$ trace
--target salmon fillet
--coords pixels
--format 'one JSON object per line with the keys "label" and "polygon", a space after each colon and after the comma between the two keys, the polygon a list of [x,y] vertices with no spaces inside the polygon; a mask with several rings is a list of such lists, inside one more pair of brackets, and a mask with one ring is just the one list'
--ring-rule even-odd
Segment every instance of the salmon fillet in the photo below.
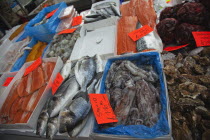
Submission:
{"label": "salmon fillet", "polygon": [[137,0],[136,5],[137,5],[135,9],[136,15],[138,18],[139,22],[143,25],[148,25],[152,28],[154,29],[156,25],[156,22],[157,16],[153,6],[153,0]]}
{"label": "salmon fillet", "polygon": [[117,40],[117,54],[119,55],[124,53],[133,52],[137,52],[136,47],[136,42],[135,42],[128,36],[128,32],[129,33],[135,30],[136,29],[137,21],[137,17],[133,16],[124,16],[126,17],[121,17],[121,18],[118,23],[118,28],[117,35],[118,33]]}

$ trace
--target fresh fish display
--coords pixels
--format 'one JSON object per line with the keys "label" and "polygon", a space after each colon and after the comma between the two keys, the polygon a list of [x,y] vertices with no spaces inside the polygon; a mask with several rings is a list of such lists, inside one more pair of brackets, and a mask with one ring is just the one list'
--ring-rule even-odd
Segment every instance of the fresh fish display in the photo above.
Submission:
{"label": "fresh fish display", "polygon": [[77,63],[75,67],[75,75],[78,82],[81,87],[81,91],[85,92],[87,87],[87,86],[93,78],[96,72],[96,63],[92,57],[84,56],[86,57],[81,58]]}
{"label": "fresh fish display", "polygon": [[209,131],[210,108],[209,103],[210,105],[210,97],[209,93],[210,89],[210,75],[209,71],[210,69],[209,65],[210,63],[209,47],[203,48],[197,48],[185,54],[178,53],[166,53],[162,56],[171,55],[176,57],[167,57],[167,59],[164,59],[164,71],[166,75],[168,91],[170,102],[170,106],[172,115],[172,135],[174,140],[186,139],[190,140],[209,139],[208,135]]}
{"label": "fresh fish display", "polygon": [[85,23],[89,23],[101,20],[102,19],[111,18],[109,17],[116,16],[120,16],[120,12],[118,7],[117,7],[116,3],[108,2],[106,2],[96,5],[92,8],[90,13],[92,14],[86,16],[84,19]]}
{"label": "fresh fish display", "polygon": [[46,136],[46,138],[52,140],[54,136],[58,131],[58,124],[59,126],[58,121],[58,116],[54,116],[56,117],[49,118],[47,125]]}
{"label": "fresh fish display", "polygon": [[61,71],[61,74],[64,80],[69,77],[71,70],[71,61],[69,60],[67,60],[63,67]]}
{"label": "fresh fish display", "polygon": [[76,95],[79,89],[79,85],[76,80],[75,76],[72,76],[63,83],[56,92],[52,99],[53,100],[50,100],[48,107],[48,112],[50,117],[53,117],[59,114],[60,110],[64,107],[66,103],[71,102],[72,98]]}
{"label": "fresh fish display", "polygon": [[71,54],[75,43],[78,37],[79,39],[80,35],[80,28],[76,28],[78,29],[73,33],[67,34],[59,34],[61,35],[56,34],[53,39],[53,40],[46,53],[46,57],[56,57],[60,56],[64,63],[68,60]]}
{"label": "fresh fish display", "polygon": [[[26,123],[27,122],[40,99],[47,85],[47,81],[45,81],[45,78],[51,75],[53,71],[55,64],[54,62],[43,62],[42,64],[33,71],[27,75],[22,77],[21,79],[16,80],[11,89],[0,111],[0,123],[3,124]],[[54,67],[50,70],[49,67],[44,67],[45,65]],[[45,75],[44,71],[48,71]]]}
{"label": "fresh fish display", "polygon": [[[153,69],[152,65],[143,65],[137,66],[132,62],[128,60],[118,60],[113,62],[110,68],[105,82],[106,88],[106,92],[110,100],[111,105],[117,117],[118,121],[117,123],[112,123],[107,126],[126,125],[144,125],[150,127],[154,126],[157,123],[159,114],[161,110],[160,98],[159,95],[160,91],[158,90],[159,86],[159,79],[157,74]],[[103,127],[107,127],[104,124]]]}
{"label": "fresh fish display", "polygon": [[[89,112],[91,107],[87,96],[87,93],[83,92],[84,93],[78,94],[77,93],[76,98],[73,99],[71,104],[70,105],[66,107],[65,113],[61,112],[60,113],[60,125],[59,132],[61,133],[65,132],[65,131],[66,129],[68,133],[70,133],[75,127],[77,125],[87,116]],[[63,128],[67,128],[65,129]]]}
{"label": "fresh fish display", "polygon": [[[87,121],[91,107],[88,96],[89,93],[95,93],[99,88],[100,80],[102,76],[103,72],[103,65],[100,56],[96,55],[92,57],[87,56],[83,57],[76,62],[72,63],[69,59],[66,63],[66,68],[63,68],[62,72],[65,76],[63,77],[66,78],[54,95],[49,101],[43,109],[39,117],[37,128],[37,134],[42,135],[44,132],[45,126],[49,127],[47,134],[47,138],[52,139],[55,134],[59,131],[59,133],[63,133],[67,132],[70,137],[76,137],[80,132],[83,128]],[[47,118],[49,120],[47,124],[50,123],[49,125],[46,125]],[[53,121],[50,122],[51,118]]]}
{"label": "fresh fish display", "polygon": [[36,135],[42,136],[46,132],[47,124],[49,117],[49,115],[47,111],[48,107],[48,104],[50,99],[49,98],[42,110],[39,116],[37,123],[36,131]]}

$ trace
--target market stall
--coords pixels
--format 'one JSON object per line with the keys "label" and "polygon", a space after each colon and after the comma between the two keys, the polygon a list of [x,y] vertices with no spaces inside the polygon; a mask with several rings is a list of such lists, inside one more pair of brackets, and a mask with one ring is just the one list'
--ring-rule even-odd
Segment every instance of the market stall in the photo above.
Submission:
{"label": "market stall", "polygon": [[111,139],[115,140],[120,139],[133,140],[137,139],[192,140],[208,140],[210,136],[210,85],[210,18],[210,7],[207,0],[132,0],[123,2],[116,0],[107,0],[94,3],[90,9],[79,13],[73,5],[68,6],[63,2],[45,7],[30,21],[10,30],[1,41],[0,83],[0,135],[23,135],[27,140],[28,136],[39,139],[87,139],[100,140]]}

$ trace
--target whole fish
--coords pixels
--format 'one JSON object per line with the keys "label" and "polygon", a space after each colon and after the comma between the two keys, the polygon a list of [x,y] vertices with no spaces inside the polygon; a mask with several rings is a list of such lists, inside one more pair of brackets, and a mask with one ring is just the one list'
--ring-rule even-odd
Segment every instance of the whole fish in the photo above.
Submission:
{"label": "whole fish", "polygon": [[93,78],[96,72],[96,63],[93,57],[90,57],[86,56],[84,57],[79,60],[78,61],[75,67],[75,74],[77,81],[79,84],[81,88],[81,91],[85,92],[87,87],[87,86]]}
{"label": "whole fish", "polygon": [[[76,80],[75,76],[73,76],[69,78],[65,83],[61,85],[63,88],[58,89],[57,93],[54,96],[50,102],[48,106],[48,112],[51,118],[52,117],[53,117],[59,114],[59,112],[65,105],[67,103],[72,100],[72,99],[78,91],[79,89],[79,85]],[[63,90],[64,89],[66,90]]]}
{"label": "whole fish", "polygon": [[83,97],[79,97],[75,99],[70,106],[69,109],[71,113],[70,114],[69,120],[66,124],[67,130],[69,134],[79,122],[85,118],[88,114],[91,108],[89,101]]}
{"label": "whole fish", "polygon": [[95,58],[96,66],[96,73],[102,72],[103,70],[103,63],[101,57],[97,54],[93,57]]}
{"label": "whole fish", "polygon": [[63,110],[59,113],[59,131],[60,133],[64,133],[64,132],[68,131],[69,134],[75,127],[78,124],[86,117],[89,112],[91,107],[89,102],[88,100],[87,93],[83,92],[83,93],[81,92],[76,95],[71,103],[67,104]]}
{"label": "whole fish", "polygon": [[71,61],[69,60],[67,60],[64,66],[61,71],[61,76],[62,74],[63,79],[65,79],[70,75],[71,69]]}
{"label": "whole fish", "polygon": [[51,118],[49,118],[47,125],[46,138],[52,140],[54,136],[58,131],[58,116]]}
{"label": "whole fish", "polygon": [[42,136],[46,131],[48,118],[49,118],[49,115],[47,111],[48,104],[50,99],[48,99],[48,100],[45,104],[45,105],[42,110],[39,116],[37,123],[36,131],[36,135]]}
{"label": "whole fish", "polygon": [[89,94],[90,93],[97,93],[95,91],[95,87],[99,80],[101,79],[103,72],[99,72],[101,73],[97,73],[96,77],[94,79],[87,89],[87,93]]}
{"label": "whole fish", "polygon": [[86,124],[89,117],[89,114],[83,121],[82,119],[82,123],[81,121],[78,125],[75,126],[73,130],[68,133],[70,137],[74,138],[75,137],[79,134]]}

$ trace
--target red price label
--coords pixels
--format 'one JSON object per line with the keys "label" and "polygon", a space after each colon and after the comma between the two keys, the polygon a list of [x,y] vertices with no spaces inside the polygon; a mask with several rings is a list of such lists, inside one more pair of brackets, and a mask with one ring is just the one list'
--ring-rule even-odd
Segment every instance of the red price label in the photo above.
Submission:
{"label": "red price label", "polygon": [[54,10],[46,15],[46,18],[49,18],[53,16],[54,14],[58,9],[58,8]]}
{"label": "red price label", "polygon": [[73,18],[72,26],[80,25],[82,22],[82,16],[78,16]]}
{"label": "red price label", "polygon": [[73,33],[76,29],[77,28],[73,28],[71,29],[67,29],[62,31],[58,33],[58,35],[63,34]]}
{"label": "red price label", "polygon": [[38,59],[33,62],[30,66],[26,68],[24,75],[25,77],[27,75],[34,70],[40,65],[41,65],[42,61],[41,57],[38,58]]}
{"label": "red price label", "polygon": [[63,78],[61,74],[59,72],[56,76],[56,77],[52,85],[52,94],[54,95],[57,90],[63,81]]}
{"label": "red price label", "polygon": [[150,27],[151,26],[145,25],[144,26],[140,28],[129,33],[128,34],[129,37],[134,41],[136,41],[148,34],[154,30]]}
{"label": "red price label", "polygon": [[172,46],[164,48],[164,51],[172,51],[177,50],[181,48],[183,48],[189,45],[190,44],[185,44],[187,45],[176,46]]}
{"label": "red price label", "polygon": [[13,79],[15,77],[8,77],[5,81],[3,85],[1,86],[8,86]]}
{"label": "red price label", "polygon": [[118,121],[115,114],[114,114],[113,110],[110,105],[108,98],[106,94],[89,94],[90,101],[92,106],[93,111],[98,124],[110,123],[114,122],[118,122]]}
{"label": "red price label", "polygon": [[197,47],[206,46],[210,46],[210,32],[192,32],[193,35],[196,42]]}

